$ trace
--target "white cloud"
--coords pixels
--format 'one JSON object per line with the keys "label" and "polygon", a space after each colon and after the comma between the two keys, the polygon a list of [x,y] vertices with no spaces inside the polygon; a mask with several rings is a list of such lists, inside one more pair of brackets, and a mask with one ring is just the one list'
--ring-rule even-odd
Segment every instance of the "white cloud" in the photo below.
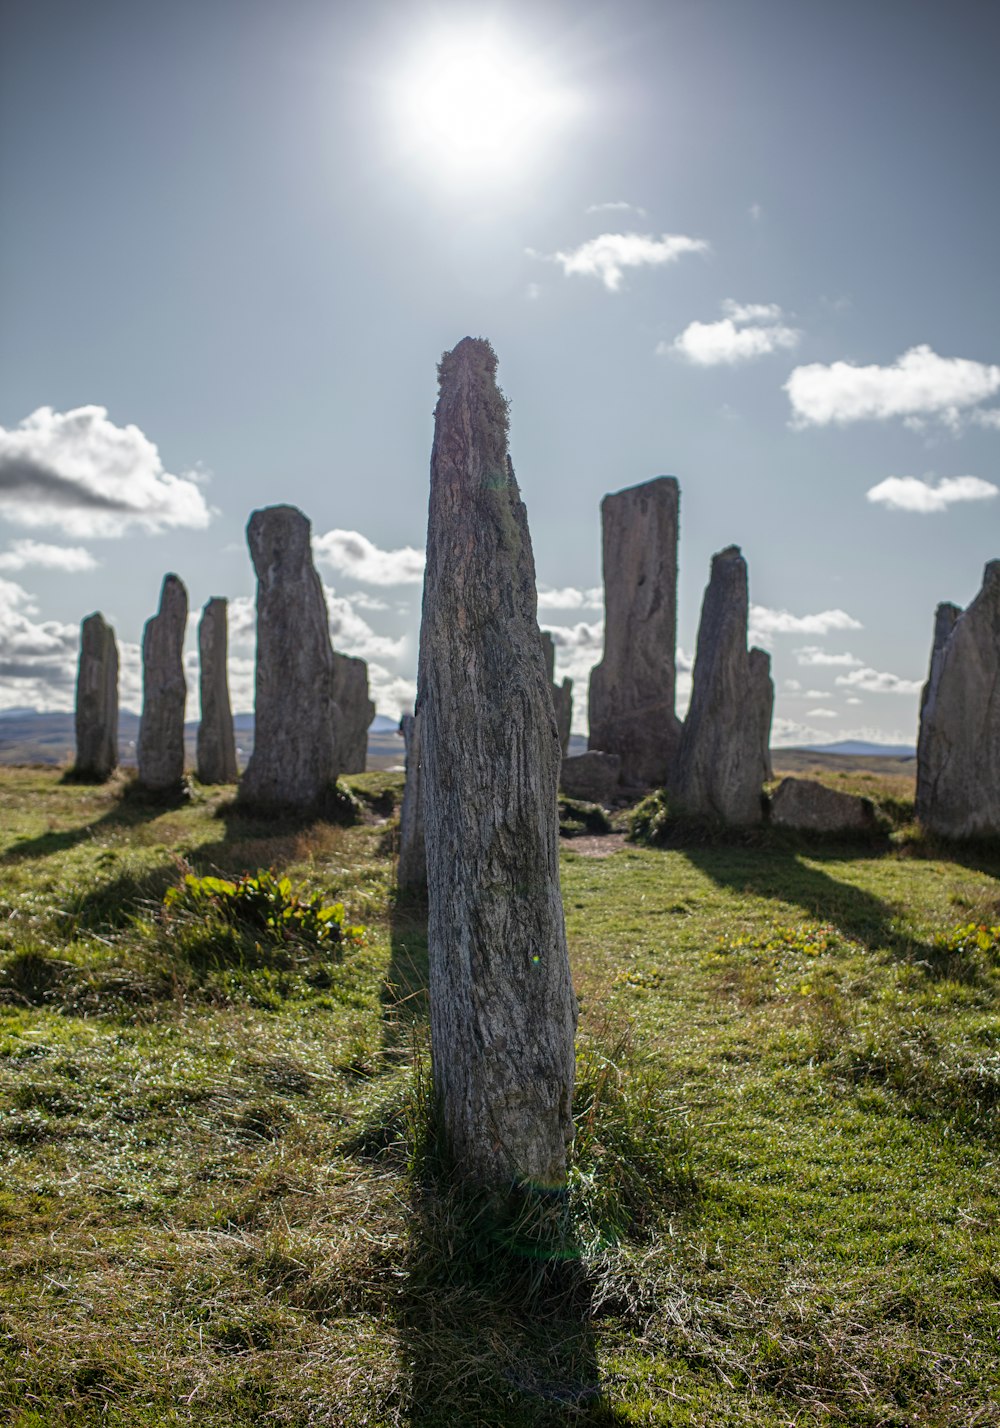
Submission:
{"label": "white cloud", "polygon": [[720,320],[708,323],[694,321],[670,343],[661,342],[655,348],[657,355],[676,354],[695,365],[706,366],[737,363],[796,346],[801,333],[784,323],[782,310],[777,304],[741,304],[727,298],[722,305],[726,316]]}
{"label": "white cloud", "polygon": [[[404,711],[412,712],[416,698],[416,681],[392,672],[377,662],[370,662],[368,667],[370,696],[374,702],[378,713],[398,719]],[[401,743],[400,747],[401,759],[403,750]]]}
{"label": "white cloud", "polygon": [[828,365],[814,363],[794,369],[784,387],[790,399],[796,426],[842,424],[859,420],[934,415],[954,422],[959,412],[1000,392],[1000,367],[966,359],[940,357],[925,343],[907,351],[890,366],[858,366],[841,361]]}
{"label": "white cloud", "polygon": [[852,670],[849,674],[835,676],[835,684],[868,692],[883,693],[895,693],[909,695],[919,693],[922,687],[922,680],[907,680],[890,673],[876,671],[867,667]]}
{"label": "white cloud", "polygon": [[783,717],[775,717],[772,726],[772,747],[794,747],[850,740],[877,744],[902,745],[913,745],[913,732],[875,728],[868,726],[859,728],[815,729]]}
{"label": "white cloud", "polygon": [[783,682],[784,688],[789,691],[797,693],[801,691],[802,687],[801,683],[797,680],[793,678],[786,678]]}
{"label": "white cloud", "polygon": [[786,610],[777,610],[752,603],[749,613],[749,632],[751,641],[776,634],[795,633],[823,636],[833,631],[856,629],[862,628],[862,623],[839,608],[797,617]]}
{"label": "white cloud", "polygon": [[334,529],[313,539],[313,550],[316,561],[360,582],[383,586],[419,583],[423,578],[425,559],[424,552],[408,546],[393,550],[384,550],[376,546],[365,536],[357,532]]}
{"label": "white cloud", "polygon": [[970,414],[970,421],[983,428],[1000,430],[1000,408],[977,409]]}
{"label": "white cloud", "polygon": [[861,705],[863,702],[858,696],[849,696],[844,701],[846,705],[853,706]]}
{"label": "white cloud", "polygon": [[568,610],[587,608],[601,608],[603,604],[603,588],[593,587],[583,590],[572,587],[553,588],[540,583],[537,593],[538,607],[547,609]]}
{"label": "white cloud", "polygon": [[[370,595],[363,591],[355,591],[344,596],[355,608],[376,612],[385,611],[391,608],[388,602],[378,597]],[[408,610],[408,605],[403,607]]]}
{"label": "white cloud", "polygon": [[954,503],[992,499],[998,494],[998,487],[975,476],[944,477],[933,486],[929,481],[911,477],[890,476],[867,491],[867,501],[885,505],[888,509],[922,513],[937,513],[945,510]]}
{"label": "white cloud", "polygon": [[604,212],[631,212],[641,217],[647,217],[648,215],[645,209],[625,201],[620,200],[589,205],[584,211],[588,215]]}
{"label": "white cloud", "polygon": [[29,527],[54,526],[74,536],[118,537],[135,528],[152,533],[175,527],[202,528],[208,525],[211,515],[193,472],[178,477],[164,470],[157,448],[136,425],[116,427],[102,406],[84,406],[61,414],[42,406],[11,431],[0,426],[0,514]]}
{"label": "white cloud", "polygon": [[816,708],[807,712],[806,718],[837,718],[836,711],[825,708]]}
{"label": "white cloud", "polygon": [[841,666],[846,667],[861,666],[864,662],[849,653],[835,654],[828,654],[820,648],[815,646],[807,646],[797,649],[793,652],[799,666]]}
{"label": "white cloud", "polygon": [[18,583],[0,578],[0,707],[28,706],[43,710],[71,709],[74,702],[79,639],[79,626],[58,621],[37,621],[38,608],[33,597]]}
{"label": "white cloud", "polygon": [[38,542],[31,539],[20,539],[12,542],[8,550],[0,555],[0,570],[18,571],[28,567],[37,567],[62,570],[69,573],[92,571],[98,567],[99,563],[88,550],[82,547],[67,547]]}
{"label": "white cloud", "polygon": [[676,234],[664,234],[659,239],[651,235],[606,233],[585,242],[575,249],[546,255],[527,250],[530,255],[560,263],[566,276],[578,275],[598,277],[610,292],[620,291],[624,269],[671,264],[687,253],[707,253],[711,247],[706,241]]}

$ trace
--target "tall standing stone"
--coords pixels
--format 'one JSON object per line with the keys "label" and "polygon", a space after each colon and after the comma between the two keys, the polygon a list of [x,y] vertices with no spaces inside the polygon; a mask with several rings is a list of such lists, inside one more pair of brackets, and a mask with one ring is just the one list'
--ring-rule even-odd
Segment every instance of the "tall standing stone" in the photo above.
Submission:
{"label": "tall standing stone", "polygon": [[573,702],[572,691],[573,681],[565,677],[560,685],[555,682],[555,645],[552,635],[547,631],[543,631],[541,636],[543,644],[543,651],[550,687],[561,749],[564,757],[568,751],[571,733]]}
{"label": "tall standing stone", "polygon": [[158,612],[145,623],[142,645],[143,675],[143,704],[137,747],[138,781],[146,789],[156,792],[170,792],[180,788],[184,771],[184,718],[187,689],[183,666],[183,650],[188,614],[188,595],[184,585],[177,575],[170,573],[164,577]]}
{"label": "tall standing stone", "polygon": [[402,715],[401,724],[405,749],[405,783],[400,813],[399,852],[397,871],[397,883],[400,888],[426,889],[427,875],[421,792],[420,735],[420,720],[411,713]]}
{"label": "tall standing stone", "polygon": [[1000,559],[987,562],[981,591],[963,613],[950,603],[938,606],[929,675],[923,691],[918,749],[916,808],[918,819],[933,833],[952,838],[1000,836]]}
{"label": "tall standing stone", "polygon": [[76,740],[77,751],[73,774],[83,779],[106,780],[118,765],[118,687],[119,657],[114,632],[98,611],[82,621],[75,710]]}
{"label": "tall standing stone", "polygon": [[679,487],[676,478],[663,476],[605,497],[601,504],[605,601],[604,656],[590,675],[588,748],[616,754],[621,758],[621,784],[632,788],[660,786],[668,780],[679,744],[680,724],[675,712],[677,551],[679,523]]}
{"label": "tall standing stone", "polygon": [[215,596],[204,605],[199,626],[200,686],[201,716],[197,737],[197,776],[205,784],[235,783],[238,777],[236,747],[227,676],[228,634],[227,600]]}
{"label": "tall standing stone", "polygon": [[339,773],[352,774],[366,771],[368,730],[375,715],[375,704],[369,699],[368,668],[365,660],[333,651],[333,697],[335,705],[337,762]]}
{"label": "tall standing stone", "polygon": [[571,1121],[576,1005],[570,977],[559,882],[556,797],[560,750],[537,623],[534,564],[526,516],[507,451],[507,405],[495,382],[496,356],[486,340],[466,338],[442,358],[432,458],[417,711],[420,723],[421,778],[428,880],[431,1025],[434,1086],[444,1136],[459,1175],[494,1189],[519,1181],[555,1186],[564,1182]]}
{"label": "tall standing stone", "polygon": [[257,580],[257,643],[255,681],[255,746],[239,787],[239,799],[254,805],[306,810],[317,807],[337,773],[333,687],[333,653],[324,591],[312,559],[310,521],[294,506],[280,505],[254,511],[247,526],[248,543]]}
{"label": "tall standing stone", "polygon": [[762,649],[747,650],[748,606],[747,565],[738,547],[732,546],[715,555],[702,607],[693,674],[692,696],[683,728],[671,793],[687,812],[739,826],[756,824],[762,820],[762,785],[770,774],[769,741],[774,699],[769,657]]}

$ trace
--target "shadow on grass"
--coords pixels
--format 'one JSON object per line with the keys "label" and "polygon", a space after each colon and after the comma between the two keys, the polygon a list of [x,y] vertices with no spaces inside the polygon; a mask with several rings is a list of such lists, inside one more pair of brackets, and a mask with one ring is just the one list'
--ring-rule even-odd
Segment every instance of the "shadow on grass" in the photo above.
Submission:
{"label": "shadow on grass", "polygon": [[155,800],[144,800],[133,796],[118,798],[110,809],[99,818],[78,827],[41,834],[35,837],[16,840],[0,854],[0,864],[11,864],[65,852],[91,839],[99,839],[102,833],[112,831],[126,831],[153,820],[180,803],[170,804]]}

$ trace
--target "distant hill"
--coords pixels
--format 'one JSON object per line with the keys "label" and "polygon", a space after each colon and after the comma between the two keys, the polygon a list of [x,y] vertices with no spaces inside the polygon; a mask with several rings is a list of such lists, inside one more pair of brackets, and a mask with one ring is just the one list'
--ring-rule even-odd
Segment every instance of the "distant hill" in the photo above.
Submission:
{"label": "distant hill", "polygon": [[914,746],[904,745],[887,745],[855,740],[844,740],[825,745],[801,746],[805,752],[828,754],[837,754],[851,756],[899,758],[915,758],[916,750]]}

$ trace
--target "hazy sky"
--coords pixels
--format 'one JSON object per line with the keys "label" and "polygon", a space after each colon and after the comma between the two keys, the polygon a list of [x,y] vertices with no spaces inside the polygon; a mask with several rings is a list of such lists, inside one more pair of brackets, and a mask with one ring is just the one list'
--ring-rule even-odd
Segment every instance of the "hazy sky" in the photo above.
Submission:
{"label": "hazy sky", "polygon": [[558,640],[557,674],[574,676],[578,728],[586,717],[586,673],[601,653],[599,501],[605,493],[666,473],[681,481],[680,649],[691,655],[711,553],[736,542],[749,560],[754,638],[773,651],[776,744],[858,737],[912,741],[937,601],[970,602],[987,559],[1000,555],[1000,285],[997,281],[1000,6],[992,0],[669,0],[478,5],[171,0],[4,0],[0,23],[0,706],[71,707],[80,617],[101,608],[123,646],[123,704],[139,708],[138,642],[168,569],[186,581],[195,614],[211,595],[230,596],[234,708],[252,707],[253,581],[243,530],[254,507],[292,501],[311,517],[336,647],[368,658],[379,711],[393,715],[412,699],[437,357],[467,333],[491,338],[511,407],[512,455],[530,519],[540,590],[539,620]]}

